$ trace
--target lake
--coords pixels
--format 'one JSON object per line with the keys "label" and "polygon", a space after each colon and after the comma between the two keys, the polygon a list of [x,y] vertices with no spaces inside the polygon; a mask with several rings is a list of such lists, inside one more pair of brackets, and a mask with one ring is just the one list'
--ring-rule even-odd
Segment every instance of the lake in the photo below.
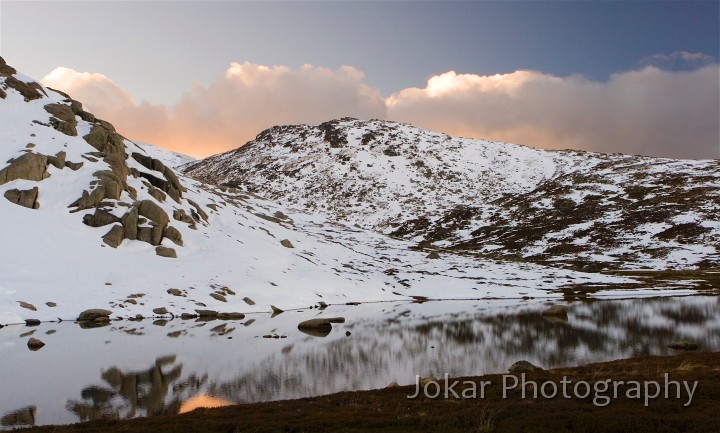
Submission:
{"label": "lake", "polygon": [[[579,301],[568,304],[568,321],[545,317],[541,313],[552,303],[546,299],[376,303],[285,312],[278,315],[250,314],[240,321],[153,320],[112,322],[107,326],[85,330],[73,322],[45,323],[38,326],[8,326],[0,330],[0,369],[3,378],[0,393],[0,423],[4,429],[35,424],[64,424],[100,418],[126,418],[184,412],[195,407],[309,397],[343,391],[382,388],[393,382],[403,385],[414,383],[415,376],[466,376],[505,372],[513,362],[524,359],[548,369],[643,355],[662,355],[679,353],[666,346],[676,340],[690,337],[706,350],[720,350],[720,296],[689,296]],[[335,324],[328,335],[300,332],[298,322],[317,317],[344,317],[346,322]],[[38,351],[28,350],[27,341],[33,336],[46,344]]]}

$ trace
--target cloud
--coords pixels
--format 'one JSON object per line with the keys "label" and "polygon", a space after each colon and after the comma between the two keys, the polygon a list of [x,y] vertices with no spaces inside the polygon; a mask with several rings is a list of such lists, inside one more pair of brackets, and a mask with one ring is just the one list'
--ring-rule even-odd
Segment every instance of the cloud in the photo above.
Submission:
{"label": "cloud", "polygon": [[656,54],[642,58],[638,63],[641,66],[654,66],[670,70],[692,70],[704,66],[710,65],[716,62],[716,58],[710,55],[698,52],[676,51],[669,54],[663,53]]}
{"label": "cloud", "polygon": [[388,97],[388,118],[451,134],[505,141],[552,149],[572,148],[610,153],[615,152],[685,158],[716,158],[720,157],[718,125],[718,88],[718,65],[710,65],[692,71],[676,72],[650,67],[614,75],[606,82],[592,81],[579,76],[557,77],[532,71],[519,71],[503,75],[483,76],[450,72],[429,78],[425,88],[408,88]]}
{"label": "cloud", "polygon": [[80,72],[59,66],[41,80],[44,85],[64,91],[83,104],[84,109],[91,112],[98,117],[110,121],[121,133],[129,138],[151,143],[163,144],[168,148],[172,147],[166,140],[171,127],[167,108],[161,105],[154,105],[146,101],[136,104],[134,98],[126,91],[103,74]]}
{"label": "cloud", "polygon": [[383,100],[378,90],[365,84],[363,72],[348,66],[334,70],[308,65],[295,69],[282,66],[265,66],[246,62],[231,64],[224,74],[206,86],[196,84],[175,103],[167,106],[135,101],[131,95],[104,75],[84,73],[65,68],[57,68],[42,80],[44,84],[66,91],[97,115],[110,121],[128,138],[152,143],[196,156],[204,156],[235,148],[254,138],[260,131],[278,124],[317,124],[338,117],[387,118],[454,135],[491,139],[553,149],[567,148],[685,158],[719,158],[718,106],[719,68],[715,63],[688,71],[668,71],[652,66],[613,75],[607,82],[593,81],[580,76],[558,77],[534,71],[524,71],[486,76],[448,72],[429,78],[424,88],[406,88]]}
{"label": "cloud", "polygon": [[88,109],[114,123],[117,129],[129,138],[152,143],[196,156],[204,156],[239,147],[255,137],[262,130],[280,124],[310,123],[315,124],[338,117],[385,118],[385,103],[378,90],[363,83],[364,76],[362,72],[352,67],[345,66],[335,70],[307,65],[294,69],[283,66],[270,67],[246,62],[231,64],[223,76],[219,77],[208,86],[195,85],[174,104],[167,107],[154,105],[144,101],[136,105],[132,97],[105,76],[78,72],[65,68],[57,68],[41,81],[45,84],[66,91],[81,101],[85,101]]}

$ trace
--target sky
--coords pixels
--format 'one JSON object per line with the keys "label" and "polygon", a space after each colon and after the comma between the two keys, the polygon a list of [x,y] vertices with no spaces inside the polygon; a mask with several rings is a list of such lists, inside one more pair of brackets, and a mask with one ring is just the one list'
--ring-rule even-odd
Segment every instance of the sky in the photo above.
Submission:
{"label": "sky", "polygon": [[130,139],[144,141],[199,157],[237,148],[267,128],[278,124],[315,123],[346,116],[395,120],[454,135],[492,139],[552,149],[574,149],[686,158],[720,158],[719,100],[720,1],[314,1],[226,1],[218,2],[122,1],[0,1],[0,54],[12,66],[52,87],[67,91],[94,113],[109,120]]}

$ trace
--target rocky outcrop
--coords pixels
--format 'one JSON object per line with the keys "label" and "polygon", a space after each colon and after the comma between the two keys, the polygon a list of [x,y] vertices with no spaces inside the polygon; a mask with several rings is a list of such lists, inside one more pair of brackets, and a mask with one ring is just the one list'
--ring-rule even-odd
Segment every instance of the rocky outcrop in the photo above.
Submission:
{"label": "rocky outcrop", "polygon": [[185,191],[175,173],[169,168],[164,165],[161,161],[139,153],[135,152],[130,156],[146,168],[161,173],[164,179],[158,177],[148,173],[138,172],[138,176],[145,178],[154,187],[168,194],[175,201],[179,203],[182,196],[182,192]]}
{"label": "rocky outcrop", "polygon": [[0,185],[18,179],[24,179],[34,181],[40,181],[50,176],[46,170],[48,161],[45,155],[29,152],[9,161],[9,165],[0,171]]}
{"label": "rocky outcrop", "polygon": [[4,197],[11,202],[27,208],[34,209],[39,209],[39,204],[37,200],[39,190],[38,187],[35,187],[30,190],[22,190],[14,189],[8,190],[4,193]]}
{"label": "rocky outcrop", "polygon": [[44,109],[53,116],[50,120],[50,124],[57,130],[69,136],[77,136],[77,121],[74,113],[70,106],[62,103],[56,103],[52,104],[44,105]]}

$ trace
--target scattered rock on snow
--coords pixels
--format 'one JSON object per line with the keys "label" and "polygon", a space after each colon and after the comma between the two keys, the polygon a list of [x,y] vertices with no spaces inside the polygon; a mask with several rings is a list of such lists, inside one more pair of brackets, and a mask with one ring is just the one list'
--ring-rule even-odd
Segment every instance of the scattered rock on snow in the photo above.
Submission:
{"label": "scattered rock on snow", "polygon": [[158,246],[156,249],[156,253],[158,256],[172,258],[177,258],[177,255],[176,251],[172,248],[162,246]]}
{"label": "scattered rock on snow", "polygon": [[37,311],[36,307],[33,305],[29,303],[21,301],[18,301],[20,305],[20,307],[28,309],[32,311]]}

